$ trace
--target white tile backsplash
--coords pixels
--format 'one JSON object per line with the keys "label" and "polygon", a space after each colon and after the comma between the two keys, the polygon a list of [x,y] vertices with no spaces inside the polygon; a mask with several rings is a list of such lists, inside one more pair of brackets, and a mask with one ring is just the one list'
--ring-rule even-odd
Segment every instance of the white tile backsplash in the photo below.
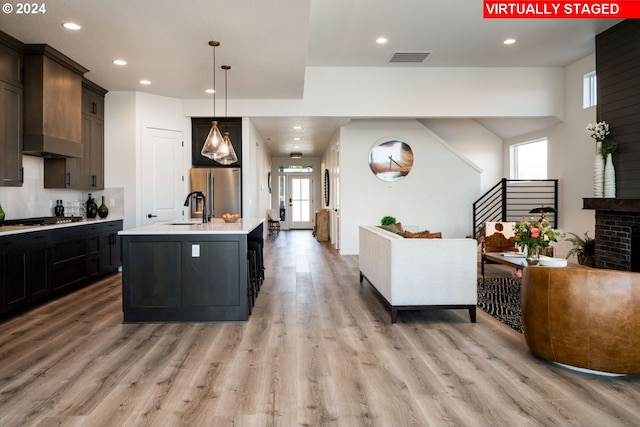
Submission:
{"label": "white tile backsplash", "polygon": [[[44,189],[44,159],[39,157],[23,155],[24,181],[22,187],[0,187],[0,204],[6,215],[6,219],[25,218],[45,216],[54,216],[53,208],[58,200],[70,203],[76,200],[84,204],[88,198],[89,191],[58,189]],[[105,195],[105,201],[109,209],[109,216],[124,217],[124,188],[106,188],[102,191],[96,191],[91,193],[97,204],[101,205],[101,197]],[[113,200],[113,207],[109,202]]]}

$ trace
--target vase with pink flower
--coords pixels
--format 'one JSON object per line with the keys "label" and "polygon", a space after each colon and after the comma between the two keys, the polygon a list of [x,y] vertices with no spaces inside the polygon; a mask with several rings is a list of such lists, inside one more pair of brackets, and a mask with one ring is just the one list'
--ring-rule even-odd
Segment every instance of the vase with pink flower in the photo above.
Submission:
{"label": "vase with pink flower", "polygon": [[538,220],[534,218],[527,220],[524,218],[514,226],[514,240],[519,247],[521,251],[527,253],[527,261],[529,265],[533,265],[538,264],[540,253],[553,242],[557,242],[557,238],[562,234],[550,227],[546,218],[541,218]]}

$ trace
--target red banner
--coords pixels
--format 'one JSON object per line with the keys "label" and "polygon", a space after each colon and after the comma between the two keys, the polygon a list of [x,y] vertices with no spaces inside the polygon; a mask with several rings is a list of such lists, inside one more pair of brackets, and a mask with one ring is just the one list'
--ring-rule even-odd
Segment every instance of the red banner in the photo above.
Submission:
{"label": "red banner", "polygon": [[572,18],[595,19],[617,19],[640,18],[640,0],[629,0],[613,2],[600,1],[509,1],[483,0],[483,18],[524,18],[528,19],[537,18],[559,18],[563,19]]}

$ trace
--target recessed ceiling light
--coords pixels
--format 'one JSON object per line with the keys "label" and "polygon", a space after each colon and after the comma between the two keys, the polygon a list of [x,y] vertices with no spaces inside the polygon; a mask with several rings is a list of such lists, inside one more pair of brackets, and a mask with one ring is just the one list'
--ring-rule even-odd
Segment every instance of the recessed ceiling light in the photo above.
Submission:
{"label": "recessed ceiling light", "polygon": [[127,61],[121,59],[117,59],[112,62],[116,65],[118,65],[122,66],[127,65]]}
{"label": "recessed ceiling light", "polygon": [[295,137],[294,140],[296,141],[300,141],[301,138],[299,137]]}
{"label": "recessed ceiling light", "polygon": [[302,129],[303,128],[299,125],[297,125],[293,127],[293,129],[298,130]]}
{"label": "recessed ceiling light", "polygon": [[81,26],[75,23],[71,22],[67,22],[62,24],[64,28],[71,30],[80,30],[81,28]]}
{"label": "recessed ceiling light", "polygon": [[147,80],[140,80],[140,84],[146,85],[150,85],[151,83],[151,81]]}
{"label": "recessed ceiling light", "polygon": [[387,38],[383,37],[380,37],[376,39],[376,43],[380,44],[384,44],[388,42]]}
{"label": "recessed ceiling light", "polygon": [[512,38],[509,38],[503,41],[505,42],[502,42],[506,45],[514,44],[516,41],[516,40]]}
{"label": "recessed ceiling light", "polygon": [[209,94],[211,94],[215,93],[215,90],[213,89],[206,89],[206,91],[205,92]]}

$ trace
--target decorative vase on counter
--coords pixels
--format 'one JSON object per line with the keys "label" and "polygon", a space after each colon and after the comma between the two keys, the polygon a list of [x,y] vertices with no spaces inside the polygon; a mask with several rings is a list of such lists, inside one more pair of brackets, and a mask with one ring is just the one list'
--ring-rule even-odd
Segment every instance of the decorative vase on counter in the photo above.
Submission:
{"label": "decorative vase on counter", "polygon": [[3,210],[1,204],[0,207],[0,226],[2,226],[5,218],[5,214]]}
{"label": "decorative vase on counter", "polygon": [[594,198],[599,198],[604,196],[604,158],[601,153],[602,145],[602,141],[596,141],[596,153],[594,165]]}
{"label": "decorative vase on counter", "polygon": [[86,217],[89,218],[94,218],[96,217],[98,208],[96,202],[95,204],[95,200],[91,197],[91,193],[89,193],[88,199],[86,203]]}
{"label": "decorative vase on counter", "polygon": [[101,204],[97,209],[98,216],[101,218],[105,218],[108,216],[109,210],[106,204],[105,203],[105,198],[103,195],[101,199]]}
{"label": "decorative vase on counter", "polygon": [[54,212],[56,217],[63,217],[64,215],[64,206],[62,200],[57,200],[56,207],[55,205]]}
{"label": "decorative vase on counter", "polygon": [[616,198],[615,169],[612,160],[612,154],[608,152],[606,159],[604,170],[604,198]]}

